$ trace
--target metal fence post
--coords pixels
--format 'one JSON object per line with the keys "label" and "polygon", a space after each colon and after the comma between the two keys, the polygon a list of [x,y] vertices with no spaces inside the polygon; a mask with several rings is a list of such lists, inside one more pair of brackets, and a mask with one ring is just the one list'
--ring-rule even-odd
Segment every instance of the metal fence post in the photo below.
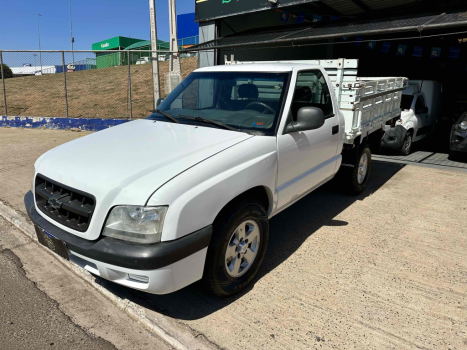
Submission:
{"label": "metal fence post", "polygon": [[66,107],[66,118],[70,117],[69,116],[68,109],[68,105],[67,88],[66,72],[65,61],[65,55],[63,51],[62,52],[62,62],[63,66],[64,82],[65,99]]}
{"label": "metal fence post", "polygon": [[157,102],[160,97],[160,85],[159,72],[158,49],[157,32],[156,17],[155,10],[156,12],[155,4],[155,0],[149,0],[150,12],[151,36],[151,61],[152,65],[153,85],[153,108],[157,110]]}
{"label": "metal fence post", "polygon": [[128,95],[129,103],[130,115],[130,119],[132,119],[132,100],[131,81],[131,75],[130,56],[130,51],[128,51],[128,56],[127,54],[128,60]]}
{"label": "metal fence post", "polygon": [[7,104],[6,95],[5,82],[3,64],[3,54],[0,50],[0,63],[2,80],[3,92],[4,106],[5,116],[7,116],[8,115],[7,110]]}

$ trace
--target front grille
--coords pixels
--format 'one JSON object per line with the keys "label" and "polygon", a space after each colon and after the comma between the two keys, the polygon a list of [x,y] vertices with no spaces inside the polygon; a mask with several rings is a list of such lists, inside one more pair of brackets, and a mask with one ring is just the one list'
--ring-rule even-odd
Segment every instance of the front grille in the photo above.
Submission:
{"label": "front grille", "polygon": [[35,196],[36,204],[39,210],[49,217],[61,224],[68,227],[81,232],[85,232],[88,228],[96,204],[95,197],[89,194],[64,185],[50,179],[42,175],[38,174],[35,180]]}

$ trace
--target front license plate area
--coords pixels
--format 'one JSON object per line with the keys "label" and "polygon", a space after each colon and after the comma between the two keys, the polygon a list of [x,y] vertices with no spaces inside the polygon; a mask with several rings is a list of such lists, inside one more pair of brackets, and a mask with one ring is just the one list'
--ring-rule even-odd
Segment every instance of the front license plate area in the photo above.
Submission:
{"label": "front license plate area", "polygon": [[53,252],[65,259],[69,261],[68,253],[65,242],[55,237],[36,225],[35,229],[39,242]]}

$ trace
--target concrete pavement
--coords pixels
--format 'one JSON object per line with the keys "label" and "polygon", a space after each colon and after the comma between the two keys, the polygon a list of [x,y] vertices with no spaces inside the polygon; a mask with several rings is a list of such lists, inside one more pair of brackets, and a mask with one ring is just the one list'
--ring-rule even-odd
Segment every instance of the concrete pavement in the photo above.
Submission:
{"label": "concrete pavement", "polygon": [[[11,250],[5,249],[0,251],[0,343],[2,349],[19,349],[81,349],[85,350],[98,349],[116,349],[112,344],[101,339],[92,336],[74,323],[71,319],[60,310],[58,304],[37,288],[35,284],[27,278],[23,270],[21,261]],[[14,229],[0,217],[0,232],[7,234]]]}
{"label": "concrete pavement", "polygon": [[[98,278],[96,282],[120,298],[138,304],[148,318],[159,319],[166,316],[175,323],[205,337],[223,348],[236,349],[304,349],[315,348],[416,349],[464,349],[467,345],[467,260],[465,256],[467,245],[467,231],[465,226],[467,195],[467,177],[464,173],[441,167],[437,169],[375,161],[368,189],[361,196],[351,197],[340,194],[333,182],[309,195],[271,220],[271,234],[265,260],[253,285],[246,291],[232,298],[220,299],[207,295],[196,284],[170,295],[157,296],[131,290]],[[48,147],[53,147],[60,136],[53,134],[43,137],[40,130],[0,130],[0,148],[9,150],[0,154],[1,175],[6,181],[0,181],[0,199],[22,211],[22,195],[30,188],[33,161]],[[6,138],[14,140],[15,146],[9,148]],[[57,283],[51,279],[46,285]]]}
{"label": "concrete pavement", "polygon": [[25,349],[131,349],[135,350],[146,349],[169,350],[171,347],[129,317],[108,300],[69,270],[65,269],[56,258],[0,217],[0,350]]}

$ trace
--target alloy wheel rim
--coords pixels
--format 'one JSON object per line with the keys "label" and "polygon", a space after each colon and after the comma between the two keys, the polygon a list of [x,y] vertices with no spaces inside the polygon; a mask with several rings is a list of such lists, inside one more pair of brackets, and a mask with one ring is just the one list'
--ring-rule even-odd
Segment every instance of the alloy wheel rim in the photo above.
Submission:
{"label": "alloy wheel rim", "polygon": [[246,220],[239,225],[234,231],[231,236],[225,252],[225,258],[224,258],[226,270],[229,276],[237,278],[245,274],[251,267],[258,253],[260,245],[260,230],[258,224],[252,220]]}
{"label": "alloy wheel rim", "polygon": [[367,173],[368,165],[368,159],[366,154],[364,152],[361,157],[359,162],[357,178],[359,184],[362,184],[364,181]]}

